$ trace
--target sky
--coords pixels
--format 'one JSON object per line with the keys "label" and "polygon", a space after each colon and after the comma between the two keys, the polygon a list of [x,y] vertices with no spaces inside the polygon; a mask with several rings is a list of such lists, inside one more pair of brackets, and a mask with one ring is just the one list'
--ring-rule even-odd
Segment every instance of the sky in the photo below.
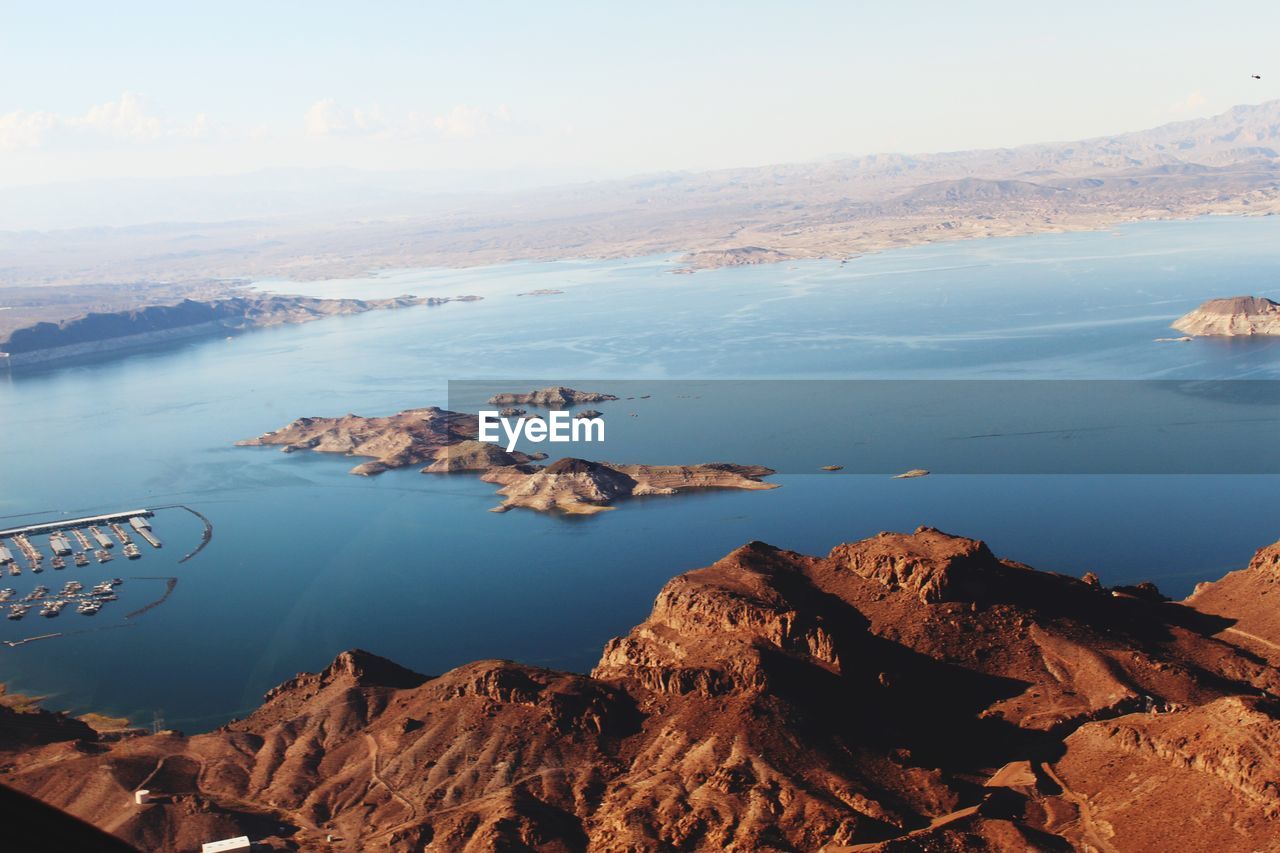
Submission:
{"label": "sky", "polygon": [[1072,139],[1153,126],[1280,96],[1280,3],[1268,2],[1051,4],[991,2],[651,2],[632,4],[600,2],[310,3],[71,3],[0,0],[0,188],[57,182],[223,175],[299,167],[440,173],[484,185],[496,176],[522,184],[801,161],[885,151],[923,152]]}

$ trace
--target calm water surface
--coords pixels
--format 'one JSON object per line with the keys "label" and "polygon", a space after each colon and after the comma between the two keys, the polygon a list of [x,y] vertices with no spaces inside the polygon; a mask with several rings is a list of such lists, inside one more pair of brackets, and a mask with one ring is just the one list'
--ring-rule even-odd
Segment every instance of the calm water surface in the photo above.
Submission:
{"label": "calm water surface", "polygon": [[[1154,344],[1176,317],[1209,297],[1250,293],[1280,298],[1280,218],[1148,223],[1097,233],[979,241],[902,250],[856,259],[672,275],[669,259],[514,264],[486,269],[408,271],[361,280],[263,286],[324,296],[481,294],[484,302],[375,313],[180,345],[53,370],[0,376],[0,516],[15,524],[62,514],[184,503],[203,511],[216,526],[212,544],[189,564],[176,561],[199,540],[200,522],[177,510],[160,511],[155,524],[167,547],[140,560],[0,580],[23,594],[36,584],[123,576],[122,598],[91,620],[67,611],[57,619],[0,620],[0,641],[57,630],[79,633],[0,650],[0,679],[16,691],[50,695],[49,706],[120,714],[199,731],[253,708],[265,690],[298,671],[320,669],[340,650],[360,646],[429,673],[488,656],[578,670],[591,668],[604,642],[644,617],[663,582],[754,538],[813,554],[878,531],[928,525],[986,539],[997,552],[1043,568],[1078,574],[1091,569],[1111,583],[1150,578],[1174,595],[1245,562],[1255,548],[1280,538],[1280,478],[1269,476],[939,476],[900,482],[877,476],[782,475],[780,489],[641,499],[593,519],[565,519],[520,511],[493,515],[494,488],[469,476],[435,477],[404,469],[368,480],[347,475],[352,459],[231,446],[301,415],[380,414],[447,401],[448,380],[542,376],[648,380],[794,378],[1029,379],[1280,379],[1280,340]],[[667,420],[661,443],[669,460],[704,450],[706,435],[683,435]],[[166,603],[132,620],[122,616],[160,596],[169,575],[180,579]],[[1269,447],[1223,447],[1225,454],[1272,452]],[[541,287],[565,291],[557,296],[518,296]]]}

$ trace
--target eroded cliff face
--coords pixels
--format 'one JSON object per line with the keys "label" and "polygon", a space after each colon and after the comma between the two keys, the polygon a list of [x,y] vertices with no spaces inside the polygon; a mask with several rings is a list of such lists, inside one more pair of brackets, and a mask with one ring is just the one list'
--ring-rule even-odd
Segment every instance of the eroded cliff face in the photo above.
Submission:
{"label": "eroded cliff face", "polygon": [[1172,327],[1193,336],[1239,336],[1280,335],[1280,304],[1263,297],[1240,296],[1211,300],[1173,322]]}
{"label": "eroded cliff face", "polygon": [[[590,676],[484,660],[430,679],[360,650],[342,654],[324,673],[301,675],[272,691],[252,716],[202,736],[140,736],[107,745],[89,737],[8,749],[0,778],[151,850],[186,850],[196,839],[248,833],[271,844],[325,849],[320,839],[333,833],[347,849],[440,850],[943,850],[1162,849],[1173,836],[1185,849],[1268,850],[1280,836],[1279,671],[1257,651],[1258,642],[1280,644],[1280,633],[1256,615],[1273,607],[1259,597],[1215,592],[1272,582],[1280,546],[1264,549],[1250,566],[1178,604],[1137,588],[1115,589],[999,559],[981,542],[926,529],[841,545],[825,558],[801,555],[756,542],[666,584],[646,621],[608,644]],[[137,786],[161,792],[170,800],[140,809],[130,805]],[[1227,631],[1234,619],[1253,621],[1247,641]]]}

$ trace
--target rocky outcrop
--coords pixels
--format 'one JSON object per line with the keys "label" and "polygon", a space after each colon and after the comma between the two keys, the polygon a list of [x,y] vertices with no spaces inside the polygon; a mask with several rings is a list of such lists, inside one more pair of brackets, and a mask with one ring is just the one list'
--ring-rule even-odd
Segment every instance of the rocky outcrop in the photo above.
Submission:
{"label": "rocky outcrop", "polygon": [[[422,469],[422,473],[439,473],[482,472],[497,468],[516,466],[527,466],[531,461],[545,458],[545,454],[527,454],[517,451],[507,451],[497,445],[473,440],[463,440],[436,451],[434,462]],[[533,470],[526,467],[521,470]]]}
{"label": "rocky outcrop", "polygon": [[[1183,604],[1129,595],[1000,559],[980,542],[926,528],[842,545],[825,557],[806,556],[755,542],[665,585],[646,620],[607,645],[590,677],[493,660],[474,663],[431,678],[359,650],[343,654],[322,673],[302,674],[271,691],[254,714],[208,734],[144,736],[104,744],[92,737],[11,747],[0,756],[0,779],[151,851],[189,850],[197,840],[246,833],[265,846],[317,849],[330,834],[348,849],[435,850],[969,850],[1163,849],[1174,836],[1185,849],[1270,850],[1280,825],[1280,672],[1220,631],[1229,620]],[[131,805],[131,791],[146,786],[162,800],[141,810]],[[1245,572],[1275,572],[1273,545]],[[591,467],[566,463],[561,474],[585,473]],[[1242,611],[1270,605],[1241,601]]]}
{"label": "rocky outcrop", "polygon": [[[0,751],[18,749],[55,742],[94,739],[97,735],[87,723],[64,714],[43,709],[34,701],[27,707],[15,707],[10,703],[0,701]],[[4,697],[4,688],[0,685],[0,697]]]}
{"label": "rocky outcrop", "polygon": [[1273,701],[1232,695],[1199,707],[1158,714],[1135,714],[1084,726],[1064,740],[1065,753],[1054,765],[1054,774],[1063,791],[1059,797],[1075,806],[1074,812],[1062,816],[1074,822],[1073,830],[1052,819],[1047,829],[1057,829],[1085,843],[1109,842],[1111,850],[1153,849],[1169,838],[1192,839],[1192,846],[1241,852],[1272,848],[1280,834],[1280,724]]}
{"label": "rocky outcrop", "polygon": [[493,405],[507,406],[530,405],[547,408],[558,408],[589,403],[607,402],[618,400],[617,396],[605,393],[580,391],[563,386],[553,386],[527,393],[499,393],[490,397],[488,402]]}
{"label": "rocky outcrop", "polygon": [[565,457],[544,468],[512,467],[491,469],[481,477],[485,481],[503,485],[498,491],[506,499],[493,511],[502,512],[517,507],[579,515],[590,515],[613,509],[612,503],[623,498],[652,495],[671,495],[690,489],[736,489],[759,490],[776,488],[776,484],[764,483],[761,478],[776,472],[762,466],[747,466],[724,463],[708,463],[685,466],[658,466],[603,463]]}
{"label": "rocky outcrop", "polygon": [[1199,612],[1224,617],[1218,636],[1226,641],[1248,648],[1275,666],[1280,666],[1280,542],[1259,550],[1246,568],[1229,574],[1217,582],[1200,584],[1185,602]]}
{"label": "rocky outcrop", "polygon": [[1193,336],[1237,336],[1280,335],[1280,304],[1262,297],[1239,296],[1230,298],[1214,299],[1209,301],[1175,321],[1171,327]]}

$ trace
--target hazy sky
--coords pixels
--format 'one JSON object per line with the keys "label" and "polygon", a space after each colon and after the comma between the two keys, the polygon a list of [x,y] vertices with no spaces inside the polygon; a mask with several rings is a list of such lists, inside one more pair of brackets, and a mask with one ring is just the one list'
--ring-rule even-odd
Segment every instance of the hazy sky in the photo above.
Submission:
{"label": "hazy sky", "polygon": [[98,178],[225,174],[290,165],[600,177],[647,171],[761,164],[881,151],[929,151],[1075,138],[1146,127],[1280,96],[1280,2],[1153,3],[1091,2],[1044,4],[1021,2],[645,2],[267,3],[139,3],[0,2],[0,186]]}

